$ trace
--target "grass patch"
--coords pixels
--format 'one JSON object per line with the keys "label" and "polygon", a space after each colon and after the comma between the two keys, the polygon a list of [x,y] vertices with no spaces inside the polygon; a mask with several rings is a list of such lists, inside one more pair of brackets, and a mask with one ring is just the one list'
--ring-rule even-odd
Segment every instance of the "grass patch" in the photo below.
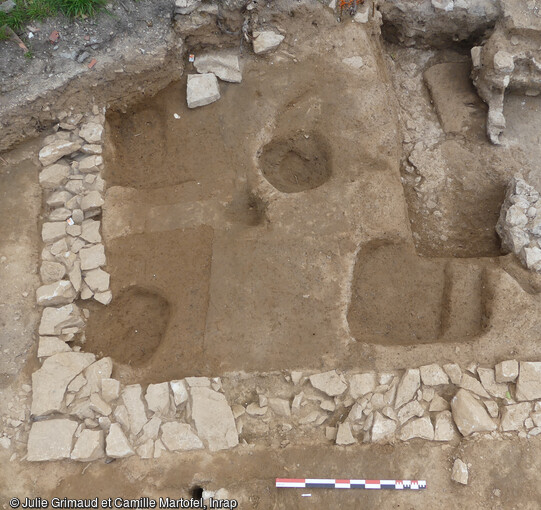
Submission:
{"label": "grass patch", "polygon": [[0,27],[0,41],[2,41],[10,39],[10,36],[5,26],[5,25],[1,26]]}
{"label": "grass patch", "polygon": [[8,13],[0,12],[0,27],[7,25],[15,31],[20,31],[26,24],[36,20],[41,21],[48,17],[59,14],[63,14],[69,17],[81,17],[92,16],[96,14],[105,7],[107,0],[15,0],[16,5],[14,9]]}

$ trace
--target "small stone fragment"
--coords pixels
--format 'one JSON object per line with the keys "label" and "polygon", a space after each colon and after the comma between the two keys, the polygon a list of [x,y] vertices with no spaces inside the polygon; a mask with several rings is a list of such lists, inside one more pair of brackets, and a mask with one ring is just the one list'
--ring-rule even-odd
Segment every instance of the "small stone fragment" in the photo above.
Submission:
{"label": "small stone fragment", "polygon": [[46,284],[52,283],[62,279],[66,272],[65,266],[57,262],[47,261],[43,261],[40,268],[40,275],[43,283]]}
{"label": "small stone fragment", "polygon": [[326,411],[330,412],[334,412],[334,411],[336,408],[336,404],[331,400],[323,400],[320,405],[320,408]]}
{"label": "small stone fragment", "polygon": [[489,414],[492,418],[497,418],[499,414],[499,408],[497,403],[492,400],[487,400],[489,401],[484,401],[484,404]]}
{"label": "small stone fragment", "polygon": [[166,448],[171,451],[184,450],[194,450],[203,448],[203,444],[197,435],[193,432],[188,424],[175,422],[170,422],[162,424],[162,434],[161,439]]}
{"label": "small stone fragment", "polygon": [[210,104],[220,99],[220,93],[217,78],[213,73],[206,73],[204,74],[188,75],[187,84],[187,104],[189,108],[194,108]]}
{"label": "small stone fragment", "polygon": [[100,167],[103,163],[103,159],[102,156],[96,155],[92,155],[85,157],[79,161],[79,166],[78,168],[79,172],[83,173],[100,172]]}
{"label": "small stone fragment", "polygon": [[93,293],[87,285],[83,282],[81,286],[80,296],[82,300],[86,300],[89,299],[93,297]]}
{"label": "small stone fragment", "polygon": [[251,416],[262,416],[267,413],[268,407],[261,407],[257,404],[252,402],[246,408],[246,412]]}
{"label": "small stone fragment", "polygon": [[[73,220],[76,224],[82,224],[84,219],[84,212],[80,209],[75,209],[71,212],[71,216]],[[101,242],[101,239],[100,241],[97,242]],[[84,233],[84,228],[83,231]]]}
{"label": "small stone fragment", "polygon": [[349,422],[339,423],[336,438],[336,444],[339,445],[345,445],[343,446],[350,445],[356,443],[356,441],[352,434]]}
{"label": "small stone fragment", "polygon": [[435,392],[434,388],[430,387],[426,387],[422,389],[422,399],[427,402],[431,402],[435,396]]}
{"label": "small stone fragment", "polygon": [[287,417],[291,416],[291,411],[289,401],[284,399],[278,398],[268,398],[268,404],[271,409],[276,415],[280,416]]}
{"label": "small stone fragment", "polygon": [[398,410],[397,416],[400,424],[404,424],[411,418],[415,416],[422,417],[424,413],[424,409],[422,405],[416,400],[415,400],[408,403]]}
{"label": "small stone fragment", "polygon": [[397,425],[395,421],[391,419],[384,418],[377,410],[374,414],[373,424],[372,425],[371,438],[372,442],[378,442],[391,439],[394,435],[396,430]]}
{"label": "small stone fragment", "polygon": [[81,263],[81,270],[86,271],[93,269],[103,266],[106,262],[105,253],[103,244],[97,244],[87,248],[83,248],[79,251],[79,255]]}
{"label": "small stone fragment", "polygon": [[365,373],[363,374],[356,374],[351,376],[349,380],[349,384],[350,386],[349,391],[352,398],[356,400],[368,393],[373,392],[376,386],[376,373]]}
{"label": "small stone fragment", "polygon": [[102,154],[102,146],[98,144],[86,144],[81,147],[80,151],[85,154],[93,154],[97,155]]}
{"label": "small stone fragment", "polygon": [[199,73],[212,73],[222,80],[229,82],[238,83],[242,82],[242,75],[240,71],[239,58],[237,53],[228,50],[224,51],[213,51],[201,54],[196,57],[194,64],[195,67]]}
{"label": "small stone fragment", "polygon": [[97,243],[101,243],[102,239],[101,235],[99,231],[101,223],[102,222],[90,219],[82,221],[82,225],[82,231],[80,237],[89,243],[93,244]]}
{"label": "small stone fragment", "polygon": [[306,425],[311,424],[318,421],[320,418],[322,416],[320,412],[314,410],[310,412],[305,416],[303,418],[299,419],[299,424],[302,425]]}
{"label": "small stone fragment", "polygon": [[112,292],[110,291],[107,291],[103,292],[98,292],[93,295],[94,299],[104,305],[108,305],[111,302],[112,298]]}
{"label": "small stone fragment", "polygon": [[515,360],[507,360],[500,363],[495,366],[495,379],[497,383],[514,382],[518,376],[519,372],[519,363]]}
{"label": "small stone fragment", "polygon": [[90,396],[90,409],[104,416],[109,416],[112,411],[111,407],[96,393],[92,393]]}
{"label": "small stone fragment", "polygon": [[124,387],[121,396],[129,416],[130,430],[132,434],[137,435],[148,420],[142,398],[142,392],[141,385],[135,384]]}
{"label": "small stone fragment", "polygon": [[185,381],[183,380],[175,380],[170,382],[171,389],[173,393],[175,405],[178,406],[187,401],[188,399],[188,394]]}
{"label": "small stone fragment", "polygon": [[71,459],[82,462],[90,462],[98,459],[104,457],[104,435],[102,430],[90,430],[86,429],[81,432],[78,438],[71,454]]}
{"label": "small stone fragment", "polygon": [[454,439],[457,435],[455,430],[451,412],[449,411],[443,411],[437,414],[435,422],[434,439],[436,441],[450,441]]}
{"label": "small stone fragment", "polygon": [[141,441],[145,441],[146,439],[150,439],[154,440],[157,439],[162,422],[160,418],[155,415],[146,423],[142,430],[143,430],[141,438]]}
{"label": "small stone fragment", "polygon": [[155,384],[150,384],[147,388],[145,396],[149,410],[154,412],[163,417],[174,415],[174,408],[175,408],[173,399],[169,389],[169,384],[166,382],[163,383]]}
{"label": "small stone fragment", "polygon": [[80,266],[80,262],[76,261],[73,265],[69,272],[68,276],[71,283],[76,293],[81,291],[82,285],[82,276]]}
{"label": "small stone fragment", "polygon": [[39,287],[36,292],[36,299],[39,306],[47,306],[66,305],[72,302],[76,296],[76,292],[69,280],[61,280],[56,282]]}
{"label": "small stone fragment", "polygon": [[47,205],[50,207],[64,207],[67,203],[73,196],[72,194],[67,191],[57,191],[50,194],[46,201]]}
{"label": "small stone fragment", "polygon": [[106,272],[99,268],[97,268],[86,272],[84,276],[84,281],[88,286],[94,293],[103,292],[107,291],[109,289],[110,279],[110,275]]}
{"label": "small stone fragment", "polygon": [[42,238],[43,242],[47,244],[52,243],[61,239],[66,236],[66,230],[67,222],[45,222],[42,227]]}
{"label": "small stone fragment", "polygon": [[459,385],[461,381],[462,375],[462,371],[458,365],[453,363],[454,364],[447,364],[443,365],[443,369],[448,376],[451,381],[452,384]]}
{"label": "small stone fragment", "polygon": [[303,373],[299,371],[292,371],[291,374],[291,379],[294,385],[298,385],[302,377]]}
{"label": "small stone fragment", "polygon": [[76,237],[80,235],[82,231],[81,226],[79,225],[73,224],[75,225],[68,225],[66,229],[66,233],[70,236],[72,237]]}
{"label": "small stone fragment", "polygon": [[120,383],[117,379],[105,378],[101,380],[101,393],[102,397],[106,402],[110,402],[117,399],[120,394]]}
{"label": "small stone fragment", "polygon": [[493,369],[483,368],[479,367],[478,370],[478,374],[482,384],[485,389],[492,397],[505,399],[508,389],[507,384],[500,384],[496,383],[495,378],[495,372]]}
{"label": "small stone fragment", "polygon": [[541,362],[520,362],[520,369],[516,389],[516,395],[517,399],[523,401],[541,399]]}
{"label": "small stone fragment", "polygon": [[84,386],[87,382],[86,378],[81,374],[79,374],[71,381],[67,387],[67,391],[71,393],[76,393],[84,387]]}
{"label": "small stone fragment", "polygon": [[68,352],[72,349],[64,342],[57,337],[53,337],[41,336],[39,339],[38,353],[37,354],[38,358],[48,357],[61,352]]}
{"label": "small stone fragment", "polygon": [[428,386],[435,386],[447,384],[449,383],[449,379],[445,372],[439,365],[435,364],[431,364],[420,367],[420,373],[421,379],[424,384]]}
{"label": "small stone fragment", "polygon": [[59,187],[63,185],[67,180],[70,172],[70,166],[66,163],[58,163],[47,167],[42,170],[39,175],[39,181],[41,186],[46,189],[54,189]]}
{"label": "small stone fragment", "polygon": [[80,204],[80,209],[85,212],[94,209],[100,208],[104,203],[104,201],[99,191],[91,191],[83,197]]}
{"label": "small stone fragment", "polygon": [[342,394],[347,389],[347,385],[344,380],[344,378],[337,373],[335,369],[331,371],[312,375],[309,379],[313,387],[325,393],[330,396],[337,396]]}
{"label": "small stone fragment", "polygon": [[468,468],[466,464],[460,459],[456,459],[454,462],[451,476],[452,480],[456,482],[464,485],[468,485]]}
{"label": "small stone fragment", "polygon": [[152,439],[148,439],[147,441],[137,448],[136,447],[136,452],[139,457],[143,459],[149,459],[153,457],[154,453],[154,442]]}
{"label": "small stone fragment", "polygon": [[114,418],[118,423],[122,425],[122,426],[125,431],[129,431],[130,425],[129,420],[129,416],[126,407],[123,405],[118,405],[115,409],[113,413]]}
{"label": "small stone fragment", "polygon": [[488,414],[484,406],[467,391],[461,388],[452,400],[451,405],[453,418],[458,429],[463,436],[467,436],[475,432],[489,432],[493,431],[497,428],[495,424]]}
{"label": "small stone fragment", "polygon": [[207,444],[210,451],[215,451],[235,447],[238,443],[238,434],[232,411],[224,395],[209,388],[201,387],[192,387],[190,390],[190,416],[195,426],[198,436]]}
{"label": "small stone fragment", "polygon": [[262,54],[267,53],[277,48],[285,38],[284,36],[275,32],[271,30],[267,30],[263,31],[253,31],[253,47],[254,53],[258,54]]}
{"label": "small stone fragment", "polygon": [[70,457],[73,437],[78,425],[77,422],[67,419],[53,419],[33,423],[29,435],[27,449],[27,460],[32,462],[39,461],[46,461],[62,459]]}
{"label": "small stone fragment", "polygon": [[325,430],[325,438],[331,441],[335,441],[337,434],[337,428],[335,427],[326,427]]}
{"label": "small stone fragment", "polygon": [[54,163],[64,156],[72,154],[81,148],[81,144],[67,140],[58,140],[47,145],[39,151],[39,159],[43,166],[48,166]]}
{"label": "small stone fragment", "polygon": [[398,385],[396,396],[395,407],[397,409],[414,398],[415,395],[420,386],[420,371],[417,369],[407,369],[404,374]]}
{"label": "small stone fragment", "polygon": [[517,431],[523,428],[524,422],[529,416],[532,405],[528,402],[522,402],[524,403],[504,406],[502,408],[501,428],[503,432],[511,431]]}
{"label": "small stone fragment", "polygon": [[106,439],[106,450],[107,456],[114,458],[124,458],[133,455],[134,453],[119,423],[112,423],[109,429],[109,432]]}
{"label": "small stone fragment", "polygon": [[49,221],[54,222],[58,222],[67,220],[71,215],[72,214],[70,210],[66,208],[62,207],[55,209],[49,214],[48,219]]}
{"label": "small stone fragment", "polygon": [[475,46],[471,48],[471,54],[472,64],[475,69],[479,69],[482,65],[482,61],[481,57],[482,53],[482,47],[480,46]]}
{"label": "small stone fragment", "polygon": [[429,415],[421,418],[415,419],[410,421],[404,425],[402,427],[399,433],[399,436],[401,440],[405,441],[416,438],[430,440],[434,440],[434,430]]}
{"label": "small stone fragment", "polygon": [[485,390],[479,381],[473,377],[469,375],[464,373],[461,378],[460,387],[478,395],[484,398],[490,398],[489,394]]}
{"label": "small stone fragment", "polygon": [[102,139],[103,132],[103,128],[101,125],[94,123],[87,123],[82,125],[79,131],[79,136],[81,137],[89,143],[93,144],[100,143]]}

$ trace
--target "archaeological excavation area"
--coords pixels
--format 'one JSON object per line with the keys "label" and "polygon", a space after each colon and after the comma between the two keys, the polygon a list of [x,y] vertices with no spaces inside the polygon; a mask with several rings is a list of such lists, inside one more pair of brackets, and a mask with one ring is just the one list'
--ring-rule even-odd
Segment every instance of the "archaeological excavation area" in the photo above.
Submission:
{"label": "archaeological excavation area", "polygon": [[541,431],[541,7],[534,0],[372,0],[358,1],[122,0],[89,18],[49,17],[14,31],[15,37],[32,46],[30,58],[12,37],[0,42],[0,240],[0,502],[4,508],[40,508],[38,501],[72,501],[73,507],[137,508],[191,507],[261,509],[334,508],[535,509],[540,503]]}

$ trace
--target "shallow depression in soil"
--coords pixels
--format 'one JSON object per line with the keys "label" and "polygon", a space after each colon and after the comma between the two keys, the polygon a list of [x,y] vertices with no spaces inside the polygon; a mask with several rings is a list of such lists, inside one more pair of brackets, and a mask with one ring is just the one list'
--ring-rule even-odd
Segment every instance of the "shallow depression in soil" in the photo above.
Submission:
{"label": "shallow depression in soil", "polygon": [[169,303],[166,299],[157,293],[141,287],[133,286],[118,294],[108,307],[104,307],[91,302],[86,306],[92,311],[87,326],[87,338],[86,349],[92,352],[110,356],[117,361],[135,367],[141,366],[150,359],[160,344],[169,321],[171,312]]}
{"label": "shallow depression in soil", "polygon": [[410,245],[393,244],[382,241],[372,243],[360,250],[355,267],[348,321],[353,335],[357,340],[373,343],[405,345],[443,341],[467,341],[480,334],[484,326],[486,297],[484,293],[485,261],[462,259],[426,258],[418,256]]}
{"label": "shallow depression in soil", "polygon": [[264,147],[260,159],[263,176],[278,190],[285,193],[294,193],[317,188],[329,180],[331,176],[331,171],[328,160],[326,145],[323,139],[314,133],[297,133],[289,138],[274,140]]}

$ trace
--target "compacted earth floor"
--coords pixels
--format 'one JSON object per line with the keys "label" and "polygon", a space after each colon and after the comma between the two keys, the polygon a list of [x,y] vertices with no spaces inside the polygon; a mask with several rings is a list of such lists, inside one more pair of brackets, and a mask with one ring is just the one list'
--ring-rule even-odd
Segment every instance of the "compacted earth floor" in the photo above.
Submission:
{"label": "compacted earth floor", "polygon": [[[185,105],[185,78],[128,109],[107,112],[105,175],[108,186],[102,220],[114,301],[108,306],[83,304],[91,310],[83,350],[114,358],[115,376],[124,382],[159,382],[192,375],[219,376],[232,371],[321,370],[328,368],[395,369],[435,362],[491,362],[510,357],[538,357],[539,281],[525,273],[511,257],[501,257],[493,230],[507,180],[520,165],[533,169],[533,139],[527,139],[523,148],[494,149],[484,138],[484,108],[464,81],[468,73],[465,55],[387,48],[362,23],[338,23],[330,10],[315,8],[275,18],[288,37],[275,53],[256,58],[244,48],[242,84],[222,84],[220,101],[191,111]],[[539,440],[465,441],[457,445],[437,445],[419,441],[394,446],[288,447],[271,451],[257,444],[241,444],[236,451],[218,454],[194,453],[145,461],[134,458],[111,463],[31,465],[0,450],[0,495],[7,497],[188,497],[196,487],[226,490],[246,508],[447,508],[467,505],[473,508],[537,508],[541,495],[536,481],[540,467]],[[41,199],[37,185],[38,163],[31,143],[3,155],[0,180],[6,212],[0,216],[2,286],[2,327],[11,334],[2,336],[3,410],[34,367],[31,333],[38,318],[33,304],[39,249],[37,229]],[[274,489],[274,477],[427,479],[428,489],[417,493]],[[467,107],[460,133],[445,131],[445,107],[437,108],[442,89]],[[461,487],[449,479],[453,459],[458,456],[470,464],[470,485]],[[510,137],[522,137],[515,121],[524,105],[510,99]],[[455,79],[440,83],[428,69],[441,64]],[[483,180],[474,171],[480,167],[491,178]],[[21,372],[20,356],[30,359]],[[475,219],[469,224],[460,223],[464,215]],[[14,193],[21,197],[7,208]]]}

